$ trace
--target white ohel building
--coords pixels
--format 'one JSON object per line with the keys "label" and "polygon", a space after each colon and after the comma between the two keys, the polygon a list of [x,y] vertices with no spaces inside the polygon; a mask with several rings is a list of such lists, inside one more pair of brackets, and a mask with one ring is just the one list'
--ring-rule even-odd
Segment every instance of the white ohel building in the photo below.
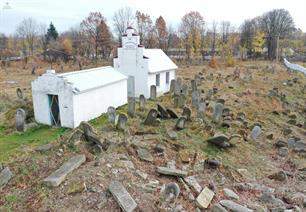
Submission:
{"label": "white ohel building", "polygon": [[103,67],[67,73],[61,74],[56,74],[54,70],[49,70],[44,74],[32,82],[32,90],[34,113],[36,121],[43,124],[67,127],[72,128],[76,127],[83,121],[87,121],[97,117],[106,112],[108,107],[111,106],[117,107],[127,103],[127,77],[109,66],[107,67]]}
{"label": "white ohel building", "polygon": [[175,79],[175,71],[177,67],[165,53],[160,49],[146,49],[140,45],[140,38],[133,28],[129,27],[126,33],[122,38],[122,47],[118,48],[117,57],[118,58],[114,58],[114,68],[116,69],[128,77],[128,96],[133,97],[137,97],[141,94],[148,98],[150,95],[150,85],[156,85],[157,89],[157,94],[161,95],[164,93],[169,91],[170,87],[170,83],[172,79]]}

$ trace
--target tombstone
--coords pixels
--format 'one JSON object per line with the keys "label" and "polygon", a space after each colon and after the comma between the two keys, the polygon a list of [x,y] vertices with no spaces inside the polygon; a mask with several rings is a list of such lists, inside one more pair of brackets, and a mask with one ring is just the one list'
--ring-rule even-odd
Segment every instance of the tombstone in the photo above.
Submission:
{"label": "tombstone", "polygon": [[204,119],[206,107],[206,102],[204,101],[200,101],[197,108],[197,118],[199,118]]}
{"label": "tombstone", "polygon": [[108,122],[113,124],[115,123],[116,115],[116,109],[114,107],[110,106],[109,108],[108,106],[107,112],[108,118]]}
{"label": "tombstone", "polygon": [[25,130],[25,125],[26,113],[22,108],[18,108],[20,109],[17,109],[16,114],[16,128],[17,132],[24,132]]}
{"label": "tombstone", "polygon": [[174,93],[176,81],[175,79],[172,79],[170,83],[170,93]]}
{"label": "tombstone", "polygon": [[158,104],[157,105],[157,109],[159,113],[161,118],[164,119],[169,119],[170,117],[170,116],[167,111],[162,105]]}
{"label": "tombstone", "polygon": [[155,126],[159,124],[159,121],[157,119],[158,111],[155,109],[151,109],[148,114],[144,122],[144,125]]}
{"label": "tombstone", "polygon": [[241,112],[240,111],[237,115],[237,120],[242,122],[245,121],[246,117],[245,113]]}
{"label": "tombstone", "polygon": [[182,86],[182,78],[177,78],[177,82],[180,89]]}
{"label": "tombstone", "polygon": [[184,83],[186,84],[183,84],[182,89],[182,94],[186,97],[187,97],[189,92],[188,93],[189,89],[188,91],[189,87],[188,89],[188,84]]}
{"label": "tombstone", "polygon": [[196,85],[200,85],[201,83],[201,78],[197,73],[194,77],[194,79],[196,83]]}
{"label": "tombstone", "polygon": [[134,97],[128,97],[128,114],[130,117],[134,117],[135,113],[135,105],[136,101]]}
{"label": "tombstone", "polygon": [[191,80],[191,84],[192,92],[195,91],[199,90],[197,89],[197,85],[196,80]]}
{"label": "tombstone", "polygon": [[260,127],[256,125],[252,130],[251,133],[251,137],[254,141],[255,140],[260,136],[261,132],[261,128]]}
{"label": "tombstone", "polygon": [[115,124],[117,128],[117,129],[121,130],[125,130],[127,126],[126,127],[128,119],[127,115],[126,115],[122,113],[118,114],[116,117]]}
{"label": "tombstone", "polygon": [[226,107],[223,109],[222,116],[225,117],[232,115],[230,113],[230,109]]}
{"label": "tombstone", "polygon": [[217,87],[213,87],[213,94],[217,94],[218,92],[218,88]]}
{"label": "tombstone", "polygon": [[213,95],[214,94],[212,89],[209,89],[206,95],[206,99],[208,100],[211,99],[211,98]]}
{"label": "tombstone", "polygon": [[166,109],[171,119],[172,118],[173,119],[177,119],[178,117],[178,115],[171,109],[168,108]]}
{"label": "tombstone", "polygon": [[200,94],[198,90],[194,90],[196,91],[192,91],[192,106],[193,106],[197,107],[200,99]]}
{"label": "tombstone", "polygon": [[37,66],[33,65],[31,73],[33,75],[35,75],[36,71],[36,67]]}
{"label": "tombstone", "polygon": [[141,111],[145,110],[145,104],[146,100],[144,95],[141,94],[139,97],[139,108]]}
{"label": "tombstone", "polygon": [[185,124],[187,120],[185,117],[180,117],[177,121],[175,127],[176,130],[183,130],[185,128]]}
{"label": "tombstone", "polygon": [[224,105],[225,104],[225,100],[221,98],[217,99],[216,103],[220,103]]}
{"label": "tombstone", "polygon": [[16,91],[17,96],[19,99],[23,99],[23,93],[21,89],[19,88],[17,88]]}
{"label": "tombstone", "polygon": [[150,98],[151,100],[155,100],[157,95],[156,85],[155,87],[155,85],[151,85],[150,90]]}
{"label": "tombstone", "polygon": [[174,94],[175,96],[179,96],[181,93],[181,87],[178,81],[175,81],[174,88]]}
{"label": "tombstone", "polygon": [[223,104],[219,103],[217,103],[214,108],[213,115],[213,121],[217,123],[219,122],[223,112],[223,108],[224,108]]}
{"label": "tombstone", "polygon": [[178,97],[177,107],[182,108],[185,106],[186,101],[186,97],[182,94],[181,93]]}
{"label": "tombstone", "polygon": [[188,121],[191,121],[191,112],[192,112],[190,108],[186,106],[183,108],[183,111],[182,116],[186,117],[187,122]]}

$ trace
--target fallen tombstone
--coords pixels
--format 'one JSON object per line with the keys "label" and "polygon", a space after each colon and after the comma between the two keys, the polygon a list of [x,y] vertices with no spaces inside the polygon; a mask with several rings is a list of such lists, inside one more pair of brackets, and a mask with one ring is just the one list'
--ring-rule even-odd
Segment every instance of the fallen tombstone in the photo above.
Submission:
{"label": "fallen tombstone", "polygon": [[231,211],[240,212],[251,212],[254,211],[248,208],[238,204],[230,200],[222,200],[218,203],[221,205],[225,208]]}
{"label": "fallen tombstone", "polygon": [[231,189],[225,188],[223,190],[224,194],[227,198],[232,199],[239,200],[239,196],[233,191]]}
{"label": "fallen tombstone", "polygon": [[178,115],[171,109],[168,108],[166,109],[168,114],[169,114],[170,118],[175,119],[179,118],[178,117]]}
{"label": "fallen tombstone", "polygon": [[180,177],[185,177],[187,176],[187,172],[182,170],[169,168],[167,167],[157,167],[157,172],[164,175],[168,175]]}
{"label": "fallen tombstone", "polygon": [[209,189],[210,188],[205,187],[196,199],[196,202],[197,206],[201,208],[202,209],[206,209],[208,207],[212,200],[214,196],[214,192]]}
{"label": "fallen tombstone", "polygon": [[126,212],[130,212],[134,211],[137,207],[137,203],[135,201],[128,192],[125,188],[120,182],[116,181],[113,181],[110,183],[109,190],[118,204],[122,210]]}
{"label": "fallen tombstone", "polygon": [[226,136],[222,134],[218,135],[216,135],[213,137],[208,139],[207,142],[208,142],[222,148],[227,148],[232,146],[229,141],[231,141],[229,140],[231,139]]}
{"label": "fallen tombstone", "polygon": [[279,181],[287,181],[287,174],[283,171],[282,170],[280,171],[275,173],[268,176],[268,178]]}
{"label": "fallen tombstone", "polygon": [[141,160],[149,162],[153,162],[153,158],[150,152],[147,150],[143,148],[139,148],[138,150],[137,148],[137,153],[138,155]]}
{"label": "fallen tombstone", "polygon": [[47,144],[40,146],[35,149],[35,151],[43,153],[48,151],[52,149],[53,148],[53,144],[49,143],[50,144]]}
{"label": "fallen tombstone", "polygon": [[159,113],[161,118],[163,119],[167,119],[171,117],[170,116],[167,111],[162,105],[158,104],[157,105],[157,109]]}
{"label": "fallen tombstone", "polygon": [[197,192],[197,194],[201,193],[202,189],[202,188],[196,179],[195,176],[187,176],[189,177],[185,177],[184,180],[188,185],[189,186],[195,191]]}
{"label": "fallen tombstone", "polygon": [[78,155],[71,158],[66,162],[58,169],[49,176],[42,181],[48,186],[51,187],[56,187],[62,183],[66,178],[67,175],[71,172],[76,169],[83,163],[86,161],[85,155]]}
{"label": "fallen tombstone", "polygon": [[9,182],[13,176],[13,174],[7,166],[6,169],[5,167],[2,171],[1,169],[0,176],[0,189],[4,187]]}
{"label": "fallen tombstone", "polygon": [[212,212],[228,212],[228,210],[227,210],[218,203],[216,204],[212,207]]}
{"label": "fallen tombstone", "polygon": [[176,132],[174,131],[167,131],[167,133],[168,137],[172,140],[177,140],[178,136]]}

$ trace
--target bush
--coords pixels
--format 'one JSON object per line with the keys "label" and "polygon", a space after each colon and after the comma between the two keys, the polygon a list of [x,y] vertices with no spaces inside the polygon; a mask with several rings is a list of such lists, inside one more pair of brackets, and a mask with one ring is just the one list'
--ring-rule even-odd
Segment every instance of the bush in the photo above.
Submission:
{"label": "bush", "polygon": [[209,67],[214,68],[216,69],[218,66],[216,59],[213,57],[210,59],[208,66],[209,64]]}
{"label": "bush", "polygon": [[234,67],[236,63],[235,59],[232,57],[227,57],[226,60],[226,66],[229,67]]}

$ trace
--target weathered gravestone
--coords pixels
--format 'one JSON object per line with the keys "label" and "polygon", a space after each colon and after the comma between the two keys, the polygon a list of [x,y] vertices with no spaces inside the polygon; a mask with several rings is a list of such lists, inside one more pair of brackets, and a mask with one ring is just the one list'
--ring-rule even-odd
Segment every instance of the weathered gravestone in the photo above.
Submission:
{"label": "weathered gravestone", "polygon": [[195,91],[199,90],[197,89],[197,85],[196,80],[191,80],[191,84],[192,92]]}
{"label": "weathered gravestone", "polygon": [[197,112],[197,118],[199,118],[204,119],[206,107],[206,103],[205,101],[201,101],[198,103]]}
{"label": "weathered gravestone", "polygon": [[157,105],[157,109],[159,113],[161,118],[163,119],[167,119],[171,117],[170,116],[167,111],[162,105],[158,104]]}
{"label": "weathered gravestone", "polygon": [[160,123],[157,118],[158,112],[156,109],[151,109],[148,114],[144,122],[144,125],[156,126]]}
{"label": "weathered gravestone", "polygon": [[175,96],[179,96],[181,93],[181,86],[178,80],[176,82],[175,80],[174,87],[174,94]]}
{"label": "weathered gravestone", "polygon": [[183,108],[185,105],[187,99],[186,98],[183,94],[180,94],[178,97],[178,101],[177,104],[178,102],[177,106],[180,108]]}
{"label": "weathered gravestone", "polygon": [[9,168],[7,167],[2,170],[1,170],[2,168],[0,167],[0,189],[4,187],[11,179],[13,176],[13,175]]}
{"label": "weathered gravestone", "polygon": [[116,115],[116,109],[114,107],[110,106],[110,108],[109,106],[107,110],[108,118],[108,122],[114,124],[115,123]]}
{"label": "weathered gravestone", "polygon": [[192,106],[197,107],[200,99],[200,92],[197,90],[193,91],[192,92]]}
{"label": "weathered gravestone", "polygon": [[191,112],[192,112],[190,108],[186,106],[183,108],[183,111],[182,116],[186,117],[187,122],[188,121],[191,121]]}
{"label": "weathered gravestone", "polygon": [[222,116],[224,105],[220,103],[217,103],[214,108],[213,115],[213,121],[217,123],[219,122]]}
{"label": "weathered gravestone", "polygon": [[19,108],[18,110],[17,108],[16,115],[16,128],[17,132],[24,132],[25,130],[25,125],[26,113],[23,109]]}
{"label": "weathered gravestone", "polygon": [[156,87],[155,85],[151,85],[150,90],[150,98],[151,100],[155,100],[157,96],[157,92]]}
{"label": "weathered gravestone", "polygon": [[176,84],[175,86],[176,83],[176,80],[174,79],[172,79],[170,83],[170,93],[174,93],[175,88]]}
{"label": "weathered gravestone", "polygon": [[186,84],[183,84],[182,89],[182,93],[186,98],[188,95],[188,93],[189,89],[188,84],[184,83]]}
{"label": "weathered gravestone", "polygon": [[212,89],[209,89],[206,95],[206,99],[209,100],[210,100],[213,95],[214,94]]}
{"label": "weathered gravestone", "polygon": [[128,114],[130,117],[134,117],[135,113],[136,101],[134,97],[128,97]]}
{"label": "weathered gravestone", "polygon": [[260,127],[256,125],[252,130],[251,133],[251,137],[254,141],[255,140],[260,136],[261,132],[261,128]]}
{"label": "weathered gravestone", "polygon": [[127,115],[126,115],[122,113],[118,114],[116,117],[115,124],[117,128],[117,129],[121,130],[125,130],[127,126],[127,123],[128,119]]}
{"label": "weathered gravestone", "polygon": [[18,89],[17,87],[16,92],[18,99],[23,99],[23,93],[21,89],[19,87]]}
{"label": "weathered gravestone", "polygon": [[139,97],[139,108],[141,111],[145,110],[145,104],[146,100],[144,95],[141,94]]}
{"label": "weathered gravestone", "polygon": [[113,181],[110,183],[109,190],[120,207],[124,212],[130,212],[134,211],[137,207],[137,203],[135,201],[124,187],[120,182],[116,181]]}
{"label": "weathered gravestone", "polygon": [[180,117],[177,121],[175,127],[176,130],[181,130],[185,128],[186,121],[187,121],[186,117]]}

